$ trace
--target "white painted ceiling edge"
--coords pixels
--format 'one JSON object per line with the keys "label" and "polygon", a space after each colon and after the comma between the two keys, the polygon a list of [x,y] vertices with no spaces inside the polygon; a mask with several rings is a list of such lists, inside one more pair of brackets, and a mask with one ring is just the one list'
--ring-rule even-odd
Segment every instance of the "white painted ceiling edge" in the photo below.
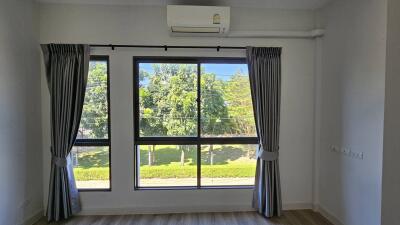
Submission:
{"label": "white painted ceiling edge", "polygon": [[325,30],[323,29],[312,29],[314,30],[307,31],[303,31],[277,30],[269,30],[245,31],[231,30],[226,37],[231,38],[316,38],[324,36]]}
{"label": "white painted ceiling edge", "polygon": [[[36,0],[36,2],[42,3],[65,4],[84,4],[111,5],[156,6],[165,6],[169,4],[190,5],[213,5],[237,7],[275,9],[304,10],[312,10],[320,8],[329,3],[336,0],[193,0],[190,1],[186,0],[111,0]],[[229,38],[316,38],[324,35],[324,29],[314,29],[312,30],[303,31],[295,30],[290,31],[284,30],[263,30],[247,31],[231,30],[226,37]]]}
{"label": "white painted ceiling edge", "polygon": [[114,5],[131,5],[160,6],[164,6],[169,4],[188,5],[207,5],[239,7],[252,8],[284,9],[303,10],[312,10],[321,8],[327,4],[336,0],[36,0],[36,2],[45,3],[55,3],[78,4],[91,4]]}

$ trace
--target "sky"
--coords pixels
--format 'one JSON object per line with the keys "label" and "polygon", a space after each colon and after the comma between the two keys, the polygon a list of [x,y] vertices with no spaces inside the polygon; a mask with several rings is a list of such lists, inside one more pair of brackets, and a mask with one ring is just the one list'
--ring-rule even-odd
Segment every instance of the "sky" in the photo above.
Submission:
{"label": "sky", "polygon": [[[212,73],[216,74],[218,79],[224,80],[228,80],[230,76],[234,74],[238,71],[245,75],[249,75],[248,74],[247,64],[201,64],[205,71],[202,72],[208,73]],[[154,72],[153,68],[152,67],[152,63],[140,63],[139,67],[144,70],[150,73],[150,74]]]}
{"label": "sky", "polygon": [[239,71],[244,75],[248,75],[248,73],[247,64],[202,64],[202,65],[205,70],[205,71],[202,72],[209,73],[215,73],[219,79],[225,80],[229,79],[229,77],[233,75],[238,71]]}

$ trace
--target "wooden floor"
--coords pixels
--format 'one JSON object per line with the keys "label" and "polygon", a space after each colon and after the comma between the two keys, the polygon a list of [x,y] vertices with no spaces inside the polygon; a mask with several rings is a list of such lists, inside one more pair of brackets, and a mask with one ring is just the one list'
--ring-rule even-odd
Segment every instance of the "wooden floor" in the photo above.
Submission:
{"label": "wooden floor", "polygon": [[[57,223],[51,223],[49,224],[60,225],[333,225],[319,214],[309,210],[297,210],[295,211],[285,211],[283,216],[279,218],[266,219],[254,212],[217,213],[201,213],[179,214],[142,215],[105,216],[78,216],[66,221]],[[49,225],[44,217],[42,220],[34,225]]]}

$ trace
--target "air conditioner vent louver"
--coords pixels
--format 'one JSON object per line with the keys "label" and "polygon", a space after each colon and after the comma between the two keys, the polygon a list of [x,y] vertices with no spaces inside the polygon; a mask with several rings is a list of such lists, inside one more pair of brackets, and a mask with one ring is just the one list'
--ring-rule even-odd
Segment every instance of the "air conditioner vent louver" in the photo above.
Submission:
{"label": "air conditioner vent louver", "polygon": [[229,32],[230,18],[230,7],[197,6],[169,5],[167,7],[167,22],[171,35],[182,36],[216,36],[225,35]]}
{"label": "air conditioner vent louver", "polygon": [[174,26],[172,27],[171,28],[172,32],[177,33],[215,33],[219,34],[220,32],[220,28],[218,27],[186,27],[178,26]]}

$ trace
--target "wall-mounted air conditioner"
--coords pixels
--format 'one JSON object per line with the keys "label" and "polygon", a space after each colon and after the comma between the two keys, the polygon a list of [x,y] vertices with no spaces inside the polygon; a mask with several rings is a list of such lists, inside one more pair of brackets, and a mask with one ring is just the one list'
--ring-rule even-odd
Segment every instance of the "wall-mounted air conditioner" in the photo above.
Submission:
{"label": "wall-mounted air conditioner", "polygon": [[171,35],[178,36],[222,36],[227,34],[229,30],[230,22],[230,7],[206,6],[173,5],[167,5],[167,22]]}

